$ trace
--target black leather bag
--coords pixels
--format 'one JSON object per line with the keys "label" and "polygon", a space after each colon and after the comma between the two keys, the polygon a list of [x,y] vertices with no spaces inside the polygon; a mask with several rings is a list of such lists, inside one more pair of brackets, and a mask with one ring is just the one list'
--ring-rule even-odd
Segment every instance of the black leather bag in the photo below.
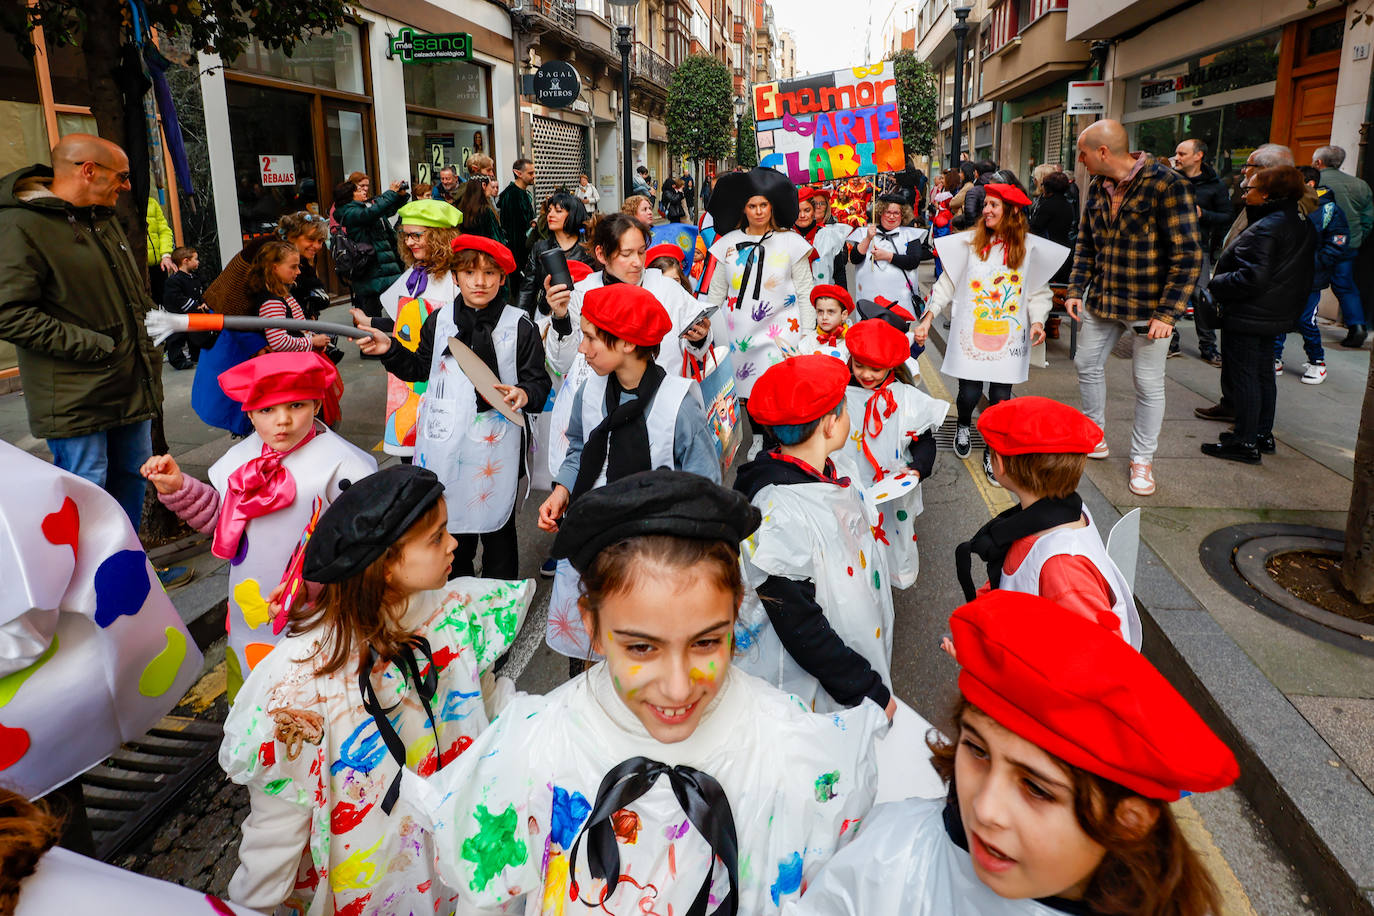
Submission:
{"label": "black leather bag", "polygon": [[1194,311],[1194,321],[1197,328],[1207,330],[1220,330],[1222,318],[1220,306],[1207,288],[1199,286],[1192,295],[1191,300]]}

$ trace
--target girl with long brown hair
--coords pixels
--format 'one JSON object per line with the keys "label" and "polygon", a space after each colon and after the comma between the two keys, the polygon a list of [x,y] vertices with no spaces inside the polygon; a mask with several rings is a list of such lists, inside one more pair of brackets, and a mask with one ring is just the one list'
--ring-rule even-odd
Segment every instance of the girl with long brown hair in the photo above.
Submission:
{"label": "girl with long brown hair", "polygon": [[[1027,380],[1031,348],[1045,339],[1044,322],[1053,304],[1048,281],[1070,253],[1067,248],[1029,234],[1025,212],[1031,201],[1016,184],[986,184],[983,212],[972,229],[938,238],[934,245],[945,271],[932,289],[924,316],[913,332],[917,343],[925,344],[933,318],[949,308],[951,320],[941,372],[958,381],[955,455],[962,459],[970,455],[972,415],[986,388],[990,405],[1010,398],[1012,386]],[[983,451],[983,471],[992,486],[999,486],[992,472],[989,451]]]}
{"label": "girl with long brown hair", "polygon": [[1157,670],[1113,631],[1037,596],[998,590],[955,611],[951,623],[961,694],[949,738],[938,735],[929,740],[933,765],[949,788],[945,799],[914,799],[876,806],[865,818],[856,836],[815,879],[792,916],[901,913],[905,916],[1040,916],[1069,913],[1097,916],[1213,916],[1221,911],[1217,890],[1181,831],[1169,804],[1186,792],[1214,791],[1235,782],[1239,770],[1234,756]]}
{"label": "girl with long brown hair", "polygon": [[394,807],[404,769],[428,775],[449,765],[468,749],[496,711],[496,688],[484,673],[512,643],[533,595],[532,583],[465,578],[448,581],[456,543],[449,533],[443,486],[430,470],[403,464],[363,478],[347,489],[324,513],[303,554],[303,579],[323,586],[317,595],[289,610],[286,636],[252,673],[226,719],[220,762],[230,779],[249,788],[252,807],[243,829],[238,868],[229,884],[230,899],[268,913],[281,905],[308,916],[364,910],[385,900],[391,912],[450,912],[456,892],[435,874],[431,837],[411,816]]}

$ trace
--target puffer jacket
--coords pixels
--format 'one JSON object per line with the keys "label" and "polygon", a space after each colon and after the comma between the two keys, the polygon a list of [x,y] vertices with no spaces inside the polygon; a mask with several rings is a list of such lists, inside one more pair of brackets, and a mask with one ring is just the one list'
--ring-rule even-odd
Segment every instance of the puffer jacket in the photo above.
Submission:
{"label": "puffer jacket", "polygon": [[1296,201],[1280,201],[1247,207],[1248,226],[1220,256],[1208,288],[1218,303],[1224,332],[1263,336],[1286,333],[1294,327],[1306,302],[1312,281],[1318,242],[1317,233],[1309,220],[1302,215]]}
{"label": "puffer jacket", "polygon": [[169,256],[174,249],[175,243],[174,234],[159,203],[154,197],[150,196],[147,202],[146,212],[147,244],[146,259],[149,267],[159,264],[163,256]]}
{"label": "puffer jacket", "polygon": [[351,241],[370,243],[376,256],[371,269],[364,278],[352,281],[353,289],[378,295],[392,284],[405,270],[398,251],[395,232],[389,221],[409,198],[407,194],[388,190],[366,203],[350,201],[335,209],[335,218],[344,228]]}
{"label": "puffer jacket", "polygon": [[51,193],[52,169],[45,165],[33,165],[0,177],[0,338],[16,345],[31,433],[37,438],[63,438],[84,435],[153,418],[162,400],[161,355],[145,331],[144,318],[151,305],[144,286],[145,266],[139,263],[113,210],[102,207],[76,208]]}

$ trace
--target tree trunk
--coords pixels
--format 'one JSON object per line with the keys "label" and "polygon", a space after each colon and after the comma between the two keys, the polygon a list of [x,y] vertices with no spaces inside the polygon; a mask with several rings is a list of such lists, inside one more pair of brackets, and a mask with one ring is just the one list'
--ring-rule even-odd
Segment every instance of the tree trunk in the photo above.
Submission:
{"label": "tree trunk", "polygon": [[1341,583],[1362,603],[1374,603],[1374,359],[1371,359],[1363,399],[1355,453],[1352,493],[1347,518],[1341,572]]}
{"label": "tree trunk", "polygon": [[[120,0],[97,0],[86,5],[86,28],[82,38],[82,49],[88,75],[88,98],[99,136],[124,147],[128,142],[124,134],[125,117],[124,98],[113,75],[118,67],[124,33],[124,3]],[[145,264],[147,250],[146,201],[132,199],[134,195],[126,193],[119,196],[116,211],[130,244],[131,254],[136,264]],[[150,542],[159,543],[171,539],[183,530],[180,520],[158,501],[149,487],[145,500],[141,535]],[[168,450],[164,428],[162,404],[152,422],[152,446],[154,454],[165,454]],[[155,362],[153,371],[161,373],[161,362]],[[149,289],[145,275],[145,295]]]}

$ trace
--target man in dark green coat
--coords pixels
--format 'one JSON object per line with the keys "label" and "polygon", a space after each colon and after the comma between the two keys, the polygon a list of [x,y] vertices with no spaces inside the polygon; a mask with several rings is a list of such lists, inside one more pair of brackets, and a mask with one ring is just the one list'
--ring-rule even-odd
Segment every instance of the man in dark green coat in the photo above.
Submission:
{"label": "man in dark green coat", "polygon": [[381,295],[401,274],[404,268],[397,245],[395,232],[389,220],[409,199],[408,193],[402,190],[402,181],[393,182],[388,190],[370,200],[370,179],[365,176],[355,181],[351,199],[336,205],[334,216],[336,221],[343,226],[350,240],[371,245],[375,256],[366,276],[351,280],[354,304],[372,318],[382,316]]}
{"label": "man in dark green coat", "polygon": [[520,269],[527,263],[529,250],[527,238],[530,231],[535,226],[535,206],[533,190],[536,172],[533,162],[526,158],[519,158],[512,164],[513,180],[500,194],[497,203],[503,229],[509,247],[516,260],[517,270],[510,277],[510,290],[512,297],[518,294],[523,278]]}
{"label": "man in dark green coat", "polygon": [[120,192],[130,190],[128,157],[117,145],[89,134],[68,134],[52,152],[53,166],[33,165],[0,178],[0,338],[16,346],[32,435],[46,439],[56,465],[106,489],[120,502],[136,529],[140,526],[146,484],[139,472],[151,454],[150,423],[162,401],[161,355],[145,331],[144,318],[151,305],[144,288],[144,273],[113,210]]}

